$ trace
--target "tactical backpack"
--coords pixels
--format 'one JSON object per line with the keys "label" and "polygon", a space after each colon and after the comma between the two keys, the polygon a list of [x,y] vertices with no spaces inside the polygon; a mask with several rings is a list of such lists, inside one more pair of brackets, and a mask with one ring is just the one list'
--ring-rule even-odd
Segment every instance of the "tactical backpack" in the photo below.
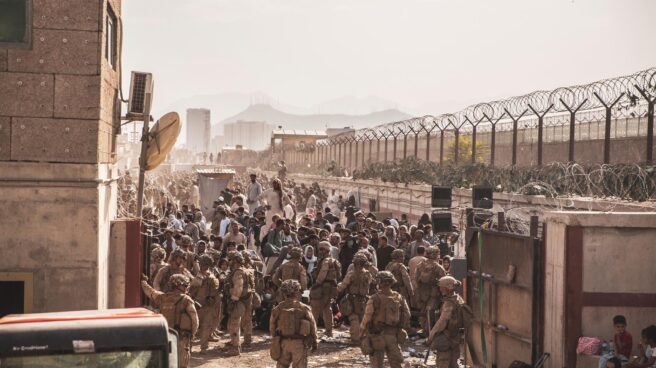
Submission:
{"label": "tactical backpack", "polygon": [[388,327],[398,327],[401,320],[403,298],[398,292],[393,292],[389,298],[384,298],[388,302],[383,304],[383,297],[378,294],[376,294],[371,297],[374,305],[375,315],[373,320],[374,324],[382,323]]}
{"label": "tactical backpack", "polygon": [[310,322],[305,317],[305,312],[295,305],[289,306],[284,306],[279,304],[280,311],[277,329],[282,337],[298,338],[310,336]]}

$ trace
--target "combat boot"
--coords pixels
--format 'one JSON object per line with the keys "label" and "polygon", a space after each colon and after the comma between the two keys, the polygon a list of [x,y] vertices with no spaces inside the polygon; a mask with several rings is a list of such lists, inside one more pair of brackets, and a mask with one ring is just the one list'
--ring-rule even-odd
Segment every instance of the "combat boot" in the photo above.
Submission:
{"label": "combat boot", "polygon": [[230,346],[227,350],[225,355],[229,357],[236,356],[241,356],[241,349],[238,347],[236,347]]}

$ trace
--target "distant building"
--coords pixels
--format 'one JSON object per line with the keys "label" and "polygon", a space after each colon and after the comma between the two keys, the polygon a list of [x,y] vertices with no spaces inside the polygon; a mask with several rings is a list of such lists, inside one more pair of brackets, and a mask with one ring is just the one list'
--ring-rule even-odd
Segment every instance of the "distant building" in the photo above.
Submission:
{"label": "distant building", "polygon": [[195,108],[191,109],[187,109],[186,130],[186,147],[193,152],[197,153],[210,152],[211,123],[210,118],[210,110],[202,108]]}
{"label": "distant building", "polygon": [[350,127],[345,127],[343,128],[330,128],[326,129],[326,133],[328,137],[336,136],[337,135],[348,132],[353,134],[356,130]]}
{"label": "distant building", "polygon": [[230,146],[235,146],[240,145],[246,148],[257,151],[263,150],[269,146],[271,134],[275,125],[264,122],[246,121],[240,121],[232,123],[228,123],[224,125],[224,135],[225,139],[224,144]]}

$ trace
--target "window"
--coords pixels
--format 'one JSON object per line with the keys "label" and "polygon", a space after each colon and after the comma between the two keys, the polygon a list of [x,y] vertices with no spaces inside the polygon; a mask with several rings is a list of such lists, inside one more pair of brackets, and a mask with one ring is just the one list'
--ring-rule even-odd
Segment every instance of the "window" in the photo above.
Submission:
{"label": "window", "polygon": [[106,58],[108,62],[113,69],[116,69],[117,47],[117,19],[115,14],[112,9],[108,7],[107,15],[106,28],[106,39],[105,52]]}
{"label": "window", "polygon": [[22,272],[0,272],[0,295],[2,295],[2,303],[0,303],[0,317],[10,314],[14,314],[31,313],[33,305],[33,274]]}
{"label": "window", "polygon": [[30,14],[31,16],[31,0],[0,0],[0,47],[22,47],[30,45],[31,37]]}

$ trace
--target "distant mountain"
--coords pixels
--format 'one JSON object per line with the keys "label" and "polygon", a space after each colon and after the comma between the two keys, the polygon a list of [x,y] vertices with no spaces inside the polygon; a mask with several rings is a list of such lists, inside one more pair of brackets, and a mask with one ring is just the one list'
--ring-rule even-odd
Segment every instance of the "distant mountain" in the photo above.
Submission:
{"label": "distant mountain", "polygon": [[397,102],[373,96],[361,97],[346,96],[333,99],[314,105],[312,108],[312,112],[316,114],[338,114],[361,115],[365,115],[370,113],[392,109],[397,109],[407,111],[407,108],[400,108]]}
{"label": "distant mountain", "polygon": [[[285,129],[323,130],[327,128],[340,128],[348,126],[358,129],[362,128],[371,127],[380,124],[408,119],[410,115],[395,109],[391,109],[360,115],[334,114],[311,114],[303,115],[286,113],[275,108],[267,104],[256,104],[235,115],[225,119],[220,122],[221,125],[239,121],[261,121],[272,123],[277,126],[281,126]],[[212,131],[217,131],[214,127]]]}

